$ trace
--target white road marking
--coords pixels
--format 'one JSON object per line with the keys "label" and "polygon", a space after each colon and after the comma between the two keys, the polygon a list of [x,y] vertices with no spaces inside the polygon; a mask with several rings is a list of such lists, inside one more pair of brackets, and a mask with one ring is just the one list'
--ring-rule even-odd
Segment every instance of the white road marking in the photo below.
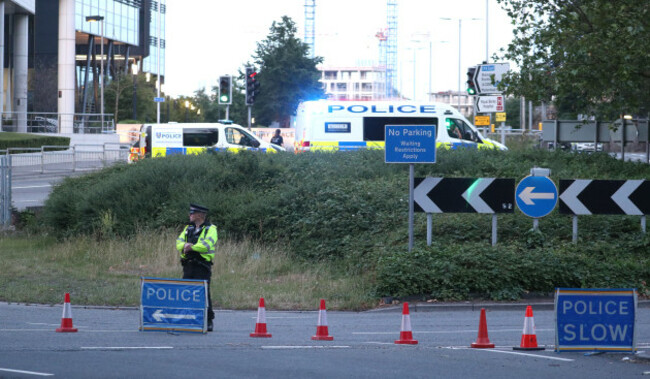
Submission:
{"label": "white road marking", "polygon": [[298,346],[294,346],[288,345],[290,346],[263,346],[260,348],[265,349],[337,349],[350,348],[350,346],[338,346],[334,345],[330,346],[320,345],[312,345]]}
{"label": "white road marking", "polygon": [[149,349],[158,350],[173,349],[173,347],[171,346],[150,346],[136,347],[138,346],[132,347],[134,346],[128,347],[104,347],[98,346],[100,347],[80,347],[81,349],[88,350],[145,350]]}
{"label": "white road marking", "polygon": [[0,371],[23,374],[41,376],[52,376],[55,374],[47,373],[35,372],[31,371],[19,370],[4,368],[0,368]]}
{"label": "white road marking", "polygon": [[[476,328],[471,330],[457,330],[435,331],[417,331],[415,330],[411,333],[416,334],[445,334],[468,333],[477,333]],[[395,332],[352,332],[353,335],[380,335],[399,334],[399,331]],[[490,329],[489,333],[510,332],[519,332],[523,329],[518,328],[516,329],[502,329],[494,330]],[[556,329],[536,329],[537,332],[544,332],[553,331]]]}
{"label": "white road marking", "polygon": [[572,359],[562,358],[543,355],[534,354],[517,352],[512,351],[508,351],[489,349],[477,349],[465,348],[468,350],[472,349],[470,350],[484,351],[501,353],[508,354],[524,356],[539,358],[569,362],[573,362],[574,360]]}

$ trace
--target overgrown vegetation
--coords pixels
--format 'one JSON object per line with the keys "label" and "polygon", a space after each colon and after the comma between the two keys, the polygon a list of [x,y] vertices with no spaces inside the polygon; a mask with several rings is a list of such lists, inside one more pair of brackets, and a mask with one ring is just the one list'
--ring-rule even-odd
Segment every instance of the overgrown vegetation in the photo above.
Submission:
{"label": "overgrown vegetation", "polygon": [[[649,241],[640,232],[639,217],[609,216],[580,217],[580,244],[571,244],[571,217],[554,213],[540,220],[540,231],[531,233],[532,220],[520,213],[499,216],[499,244],[494,248],[490,246],[490,216],[470,214],[434,215],[433,246],[425,245],[426,225],[424,214],[416,215],[416,250],[407,254],[408,168],[404,165],[386,165],[382,150],[317,154],[262,154],[243,152],[238,154],[218,153],[193,156],[174,156],[115,167],[83,177],[68,179],[52,192],[39,222],[61,239],[86,235],[110,241],[114,236],[132,238],[141,231],[177,228],[187,219],[188,202],[203,203],[211,209],[211,219],[219,228],[222,241],[254,240],[264,246],[281,247],[291,258],[300,262],[319,262],[338,267],[348,276],[362,276],[372,282],[374,296],[398,296],[419,295],[441,299],[462,299],[478,296],[495,299],[514,299],[528,292],[549,293],[557,286],[635,287],[647,295],[648,287],[644,281],[650,276]],[[588,154],[523,149],[515,151],[439,151],[437,164],[415,166],[417,176],[524,178],[533,166],[552,168],[552,178],[629,179],[648,178],[650,169],[646,164],[617,161],[604,153]]]}

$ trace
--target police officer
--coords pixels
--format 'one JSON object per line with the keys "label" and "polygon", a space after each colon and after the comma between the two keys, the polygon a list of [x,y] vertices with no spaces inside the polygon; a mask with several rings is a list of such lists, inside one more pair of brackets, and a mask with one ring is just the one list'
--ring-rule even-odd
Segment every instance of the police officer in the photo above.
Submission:
{"label": "police officer", "polygon": [[190,222],[181,233],[176,242],[176,248],[181,254],[181,263],[183,267],[183,279],[194,279],[207,280],[208,286],[208,331],[212,332],[214,315],[210,293],[211,268],[214,259],[217,239],[217,227],[206,220],[208,208],[195,204],[190,204],[189,217]]}

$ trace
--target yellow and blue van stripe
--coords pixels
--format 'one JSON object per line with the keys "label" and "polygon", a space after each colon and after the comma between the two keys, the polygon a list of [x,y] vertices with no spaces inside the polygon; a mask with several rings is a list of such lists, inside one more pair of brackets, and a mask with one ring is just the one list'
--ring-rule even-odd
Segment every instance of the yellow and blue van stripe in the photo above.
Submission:
{"label": "yellow and blue van stripe", "polygon": [[[190,148],[180,147],[161,147],[155,148],[155,146],[152,150],[152,157],[161,157],[175,155],[188,155],[199,154],[207,151],[209,148],[195,147]],[[222,151],[238,152],[242,150],[260,151],[267,153],[274,153],[277,151],[273,149],[261,148],[213,148],[209,149],[217,152]]]}
{"label": "yellow and blue van stripe", "polygon": [[[363,149],[385,149],[385,141],[311,141],[309,149],[311,151],[347,151]],[[468,142],[436,142],[436,148],[443,148],[453,150],[465,148],[466,149],[496,149],[495,145],[488,141],[482,143]]]}

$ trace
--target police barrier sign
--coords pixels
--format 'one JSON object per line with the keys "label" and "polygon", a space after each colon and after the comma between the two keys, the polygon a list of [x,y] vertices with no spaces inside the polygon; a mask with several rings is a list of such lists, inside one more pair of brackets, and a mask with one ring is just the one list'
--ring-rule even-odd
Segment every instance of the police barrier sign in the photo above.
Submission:
{"label": "police barrier sign", "polygon": [[207,329],[207,280],[187,280],[141,277],[141,310],[140,331],[171,331],[205,333]]}
{"label": "police barrier sign", "polygon": [[637,294],[635,289],[579,289],[557,288],[555,299],[556,325],[556,352],[567,351],[636,352],[635,328],[637,301]]}

